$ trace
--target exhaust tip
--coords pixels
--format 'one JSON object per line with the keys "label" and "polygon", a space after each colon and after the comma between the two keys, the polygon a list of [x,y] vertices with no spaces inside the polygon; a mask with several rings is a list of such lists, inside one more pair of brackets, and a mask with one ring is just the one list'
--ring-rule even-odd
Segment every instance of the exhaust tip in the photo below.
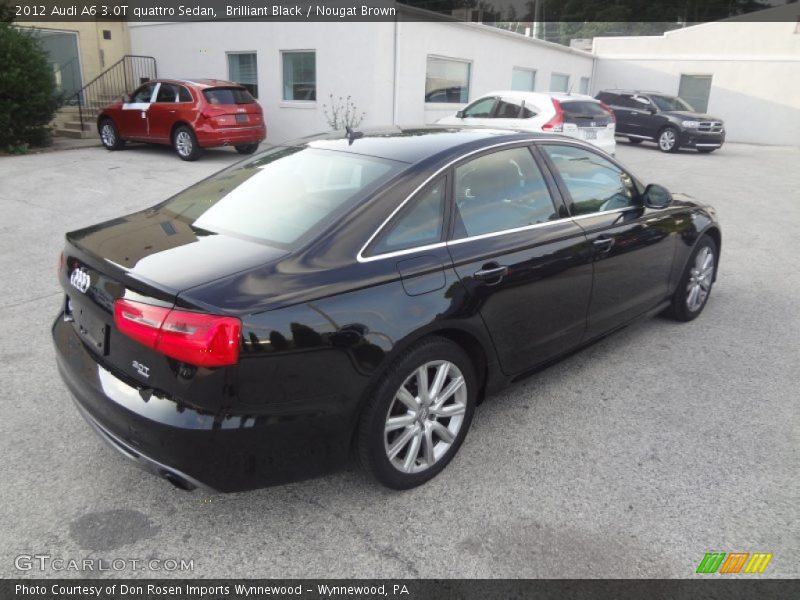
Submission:
{"label": "exhaust tip", "polygon": [[165,479],[175,487],[184,491],[191,491],[197,488],[195,486],[183,478],[176,474],[168,471],[161,472],[161,476]]}

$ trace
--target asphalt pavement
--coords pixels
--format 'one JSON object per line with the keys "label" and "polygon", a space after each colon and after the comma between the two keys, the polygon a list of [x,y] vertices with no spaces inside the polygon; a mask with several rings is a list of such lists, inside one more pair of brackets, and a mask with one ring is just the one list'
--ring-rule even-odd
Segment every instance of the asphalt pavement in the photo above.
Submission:
{"label": "asphalt pavement", "polygon": [[[137,469],[103,444],[78,415],[56,371],[49,330],[62,298],[55,275],[64,232],[147,207],[239,158],[229,149],[208,151],[198,163],[183,163],[166,148],[138,146],[114,154],[98,147],[0,159],[0,382],[2,386],[0,434],[0,577],[574,577],[691,577],[706,552],[768,552],[774,555],[762,578],[800,576],[798,370],[800,366],[800,271],[796,254],[800,224],[800,149],[729,144],[709,156],[689,151],[665,156],[652,145],[618,145],[618,157],[646,182],[657,182],[715,205],[723,227],[722,260],[717,283],[702,317],[686,325],[659,318],[642,321],[573,355],[487,400],[478,410],[462,450],[443,473],[425,486],[406,492],[389,491],[372,482],[355,466],[324,478],[234,495],[186,493]],[[94,570],[69,570],[72,560],[93,559]]]}

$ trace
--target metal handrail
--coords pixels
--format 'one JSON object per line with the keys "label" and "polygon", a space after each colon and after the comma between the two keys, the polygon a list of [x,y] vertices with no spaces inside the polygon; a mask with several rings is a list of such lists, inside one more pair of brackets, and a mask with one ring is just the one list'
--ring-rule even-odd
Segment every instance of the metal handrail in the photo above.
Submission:
{"label": "metal handrail", "polygon": [[137,55],[125,55],[111,66],[80,89],[65,99],[65,105],[76,101],[79,112],[79,119],[82,131],[85,125],[85,121],[94,116],[96,110],[84,115],[84,107],[88,111],[91,107],[102,103],[100,96],[118,96],[127,92],[131,81],[135,81],[135,84],[157,77],[157,68],[155,58],[151,56]]}

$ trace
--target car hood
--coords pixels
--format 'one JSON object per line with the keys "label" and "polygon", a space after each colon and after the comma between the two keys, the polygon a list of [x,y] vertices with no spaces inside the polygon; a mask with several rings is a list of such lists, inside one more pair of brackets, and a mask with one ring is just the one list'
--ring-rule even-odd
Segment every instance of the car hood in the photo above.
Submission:
{"label": "car hood", "polygon": [[228,235],[202,230],[164,210],[151,209],[66,234],[68,241],[85,252],[122,270],[132,279],[140,280],[172,294],[277,260],[286,255],[287,251],[266,244]]}
{"label": "car hood", "polygon": [[722,119],[708,114],[703,113],[699,113],[688,111],[665,111],[665,114],[672,115],[685,120],[708,121],[718,121],[722,122]]}

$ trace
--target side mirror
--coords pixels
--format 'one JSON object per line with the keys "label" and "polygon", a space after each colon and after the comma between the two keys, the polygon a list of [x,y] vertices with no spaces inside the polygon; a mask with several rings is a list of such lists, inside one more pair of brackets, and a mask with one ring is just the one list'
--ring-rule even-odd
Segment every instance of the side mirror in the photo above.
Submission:
{"label": "side mirror", "polygon": [[644,205],[651,208],[660,209],[668,207],[672,201],[672,194],[665,188],[657,184],[648,184],[644,192],[643,199]]}
{"label": "side mirror", "polygon": [[126,93],[124,93],[122,99],[124,103],[130,103],[131,99],[130,95]]}
{"label": "side mirror", "polygon": [[464,118],[464,111],[462,110],[458,110],[456,114],[456,117],[460,119],[463,118]]}
{"label": "side mirror", "polygon": [[657,108],[654,106],[650,106],[648,109],[649,113],[652,115],[653,115],[657,113]]}

